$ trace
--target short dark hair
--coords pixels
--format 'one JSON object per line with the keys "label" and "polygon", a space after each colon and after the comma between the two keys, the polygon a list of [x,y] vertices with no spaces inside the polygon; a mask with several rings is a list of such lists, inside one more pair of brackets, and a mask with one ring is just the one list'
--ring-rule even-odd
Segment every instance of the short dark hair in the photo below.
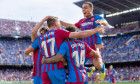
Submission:
{"label": "short dark hair", "polygon": [[92,9],[93,7],[93,3],[91,2],[85,2],[82,4],[88,4]]}
{"label": "short dark hair", "polygon": [[49,31],[49,28],[48,27],[42,27],[40,30],[40,32],[43,30],[47,31],[45,32]]}
{"label": "short dark hair", "polygon": [[59,19],[56,17],[50,17],[47,19],[47,23],[48,27],[54,26],[55,22]]}
{"label": "short dark hair", "polygon": [[72,25],[71,25],[67,27],[66,26],[66,30],[71,32],[75,32],[76,31],[76,27]]}

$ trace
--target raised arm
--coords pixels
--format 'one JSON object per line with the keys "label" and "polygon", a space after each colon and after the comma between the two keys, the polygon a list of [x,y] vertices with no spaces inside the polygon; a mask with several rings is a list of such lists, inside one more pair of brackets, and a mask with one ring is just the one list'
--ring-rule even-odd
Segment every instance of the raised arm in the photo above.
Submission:
{"label": "raised arm", "polygon": [[104,33],[104,28],[100,26],[97,27],[97,28],[89,30],[87,30],[79,32],[71,32],[69,36],[69,38],[82,38],[90,36],[97,33],[97,32],[102,33]]}
{"label": "raised arm", "polygon": [[73,25],[75,24],[71,24],[63,21],[60,21],[61,25],[65,26],[66,27],[71,26],[69,25]]}
{"label": "raised arm", "polygon": [[59,53],[57,53],[56,56],[54,56],[50,58],[47,59],[43,57],[42,60],[42,64],[47,63],[56,63],[60,61],[63,61],[64,59],[63,55]]}
{"label": "raised arm", "polygon": [[30,46],[23,52],[27,55],[29,55],[29,53],[33,52],[35,49],[31,46]]}
{"label": "raised arm", "polygon": [[50,17],[53,17],[51,16],[47,16],[39,22],[34,28],[32,31],[32,36],[31,41],[33,42],[37,37],[37,33],[39,29],[46,20]]}

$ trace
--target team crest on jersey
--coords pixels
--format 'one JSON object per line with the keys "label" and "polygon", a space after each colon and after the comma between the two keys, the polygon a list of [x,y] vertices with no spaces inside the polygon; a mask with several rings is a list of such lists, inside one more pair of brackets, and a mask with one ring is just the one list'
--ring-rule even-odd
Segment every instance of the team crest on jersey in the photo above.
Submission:
{"label": "team crest on jersey", "polygon": [[91,21],[94,21],[94,18],[91,18]]}

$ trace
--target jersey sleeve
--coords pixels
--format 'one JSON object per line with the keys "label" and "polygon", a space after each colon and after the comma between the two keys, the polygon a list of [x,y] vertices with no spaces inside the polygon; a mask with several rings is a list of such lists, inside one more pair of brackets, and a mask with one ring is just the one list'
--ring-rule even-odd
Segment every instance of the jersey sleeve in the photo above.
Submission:
{"label": "jersey sleeve", "polygon": [[84,42],[85,46],[86,54],[89,54],[92,50],[92,49],[88,44]]}
{"label": "jersey sleeve", "polygon": [[78,28],[80,28],[80,24],[81,20],[79,20],[76,24],[75,22],[75,26]]}
{"label": "jersey sleeve", "polygon": [[69,36],[71,32],[68,31],[63,29],[58,29],[57,33],[58,31],[59,35],[60,36],[64,39],[69,38]]}
{"label": "jersey sleeve", "polygon": [[113,73],[114,75],[116,71],[113,69]]}
{"label": "jersey sleeve", "polygon": [[104,19],[102,16],[98,15],[97,14],[95,18],[98,20],[100,20]]}
{"label": "jersey sleeve", "polygon": [[91,68],[85,67],[83,68],[87,71],[85,72],[91,72]]}
{"label": "jersey sleeve", "polygon": [[39,38],[38,38],[32,43],[32,47],[35,49],[39,48]]}
{"label": "jersey sleeve", "polygon": [[62,54],[64,57],[66,56],[67,48],[66,44],[67,45],[65,42],[63,42],[60,47],[58,51],[58,53]]}

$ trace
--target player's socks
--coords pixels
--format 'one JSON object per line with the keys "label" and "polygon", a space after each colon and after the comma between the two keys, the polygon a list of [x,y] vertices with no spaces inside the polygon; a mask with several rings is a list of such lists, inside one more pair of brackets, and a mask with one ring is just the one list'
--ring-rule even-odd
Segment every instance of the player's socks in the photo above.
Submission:
{"label": "player's socks", "polygon": [[103,62],[102,69],[99,70],[103,73],[105,72],[105,64]]}
{"label": "player's socks", "polygon": [[91,72],[92,72],[96,70],[94,66],[92,67],[91,68]]}
{"label": "player's socks", "polygon": [[91,77],[93,73],[93,71],[97,70],[94,68],[96,67],[91,67],[91,72],[86,72],[88,73],[88,77]]}
{"label": "player's socks", "polygon": [[102,69],[99,71],[101,71],[101,75],[100,80],[102,80],[103,81],[105,77],[105,64],[103,64]]}

